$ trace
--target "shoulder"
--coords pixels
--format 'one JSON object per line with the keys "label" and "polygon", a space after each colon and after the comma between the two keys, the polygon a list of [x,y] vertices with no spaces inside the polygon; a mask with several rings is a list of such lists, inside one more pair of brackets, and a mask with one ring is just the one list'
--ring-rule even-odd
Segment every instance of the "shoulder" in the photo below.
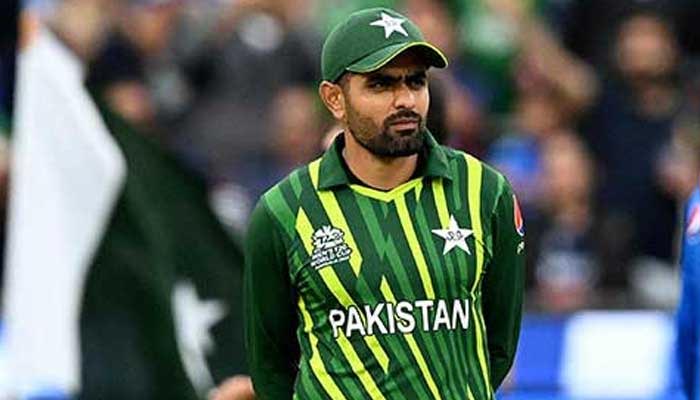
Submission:
{"label": "shoulder", "polygon": [[504,190],[511,190],[507,179],[502,173],[492,166],[475,156],[460,150],[445,146],[441,147],[453,171],[460,174],[465,174],[467,181],[471,175],[472,179],[477,178],[481,186],[482,193],[491,192],[497,196]]}
{"label": "shoulder", "polygon": [[258,202],[258,207],[265,209],[268,214],[282,226],[288,228],[293,227],[296,220],[296,216],[301,204],[315,192],[315,185],[312,175],[313,169],[318,166],[319,160],[315,160],[310,163],[296,169],[274,185],[263,194]]}
{"label": "shoulder", "polygon": [[313,185],[310,176],[310,165],[314,164],[318,160],[300,167],[294,170],[262,194],[260,201],[271,211],[275,211],[280,207],[284,206],[283,202],[290,206],[298,201],[302,193],[308,190],[313,190]]}

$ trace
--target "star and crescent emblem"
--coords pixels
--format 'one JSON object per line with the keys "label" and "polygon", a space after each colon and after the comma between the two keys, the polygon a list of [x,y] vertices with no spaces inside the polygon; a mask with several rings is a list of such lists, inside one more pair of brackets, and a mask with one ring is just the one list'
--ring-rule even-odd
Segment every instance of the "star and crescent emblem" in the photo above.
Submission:
{"label": "star and crescent emblem", "polygon": [[393,17],[383,12],[382,11],[380,20],[373,21],[369,24],[372,26],[378,26],[384,28],[385,39],[387,39],[395,32],[408,37],[408,33],[402,25],[406,20],[402,18]]}
{"label": "star and crescent emblem", "polygon": [[200,298],[194,285],[190,280],[178,282],[174,287],[171,300],[178,347],[185,371],[193,385],[200,394],[204,394],[214,386],[214,380],[207,363],[207,357],[215,348],[215,342],[211,332],[212,327],[225,317],[228,311],[222,301],[216,300],[205,300]]}
{"label": "star and crescent emblem", "polygon": [[473,231],[469,229],[460,228],[456,220],[453,215],[450,215],[450,219],[448,227],[445,229],[434,229],[430,232],[444,239],[443,256],[456,247],[460,248],[468,254],[471,254],[468,246],[466,242],[467,238],[473,235]]}

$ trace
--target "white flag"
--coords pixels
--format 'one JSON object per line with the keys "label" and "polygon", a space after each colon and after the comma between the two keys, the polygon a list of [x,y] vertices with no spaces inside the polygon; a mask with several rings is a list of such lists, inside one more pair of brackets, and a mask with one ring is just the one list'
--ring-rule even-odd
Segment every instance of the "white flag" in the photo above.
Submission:
{"label": "white flag", "polygon": [[126,169],[123,157],[106,128],[83,84],[83,66],[49,31],[43,30],[28,48],[19,55],[15,110],[15,128],[12,138],[12,155],[6,260],[5,308],[8,370],[10,374],[11,394],[26,395],[36,390],[48,388],[76,394],[80,389],[79,317],[84,282],[89,267],[122,186]]}

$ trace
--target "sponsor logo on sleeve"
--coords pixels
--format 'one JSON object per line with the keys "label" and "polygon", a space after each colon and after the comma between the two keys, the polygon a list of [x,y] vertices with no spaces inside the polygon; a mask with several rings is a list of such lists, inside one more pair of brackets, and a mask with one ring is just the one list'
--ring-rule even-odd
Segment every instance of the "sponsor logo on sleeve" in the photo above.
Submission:
{"label": "sponsor logo on sleeve", "polygon": [[700,204],[696,204],[690,212],[686,229],[686,236],[694,236],[700,234]]}
{"label": "sponsor logo on sleeve", "polygon": [[522,238],[525,234],[524,222],[519,204],[515,195],[513,195],[514,223],[517,234],[518,233]]}

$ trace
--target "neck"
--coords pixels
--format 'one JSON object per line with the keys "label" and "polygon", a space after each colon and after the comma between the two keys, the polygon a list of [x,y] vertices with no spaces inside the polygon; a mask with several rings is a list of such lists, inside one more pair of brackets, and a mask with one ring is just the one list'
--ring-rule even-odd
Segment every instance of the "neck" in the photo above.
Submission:
{"label": "neck", "polygon": [[372,187],[384,190],[390,190],[409,180],[414,173],[417,165],[418,158],[418,154],[402,157],[380,157],[373,154],[358,143],[346,129],[345,134],[345,147],[343,150],[343,156],[349,168],[354,175],[363,182]]}

